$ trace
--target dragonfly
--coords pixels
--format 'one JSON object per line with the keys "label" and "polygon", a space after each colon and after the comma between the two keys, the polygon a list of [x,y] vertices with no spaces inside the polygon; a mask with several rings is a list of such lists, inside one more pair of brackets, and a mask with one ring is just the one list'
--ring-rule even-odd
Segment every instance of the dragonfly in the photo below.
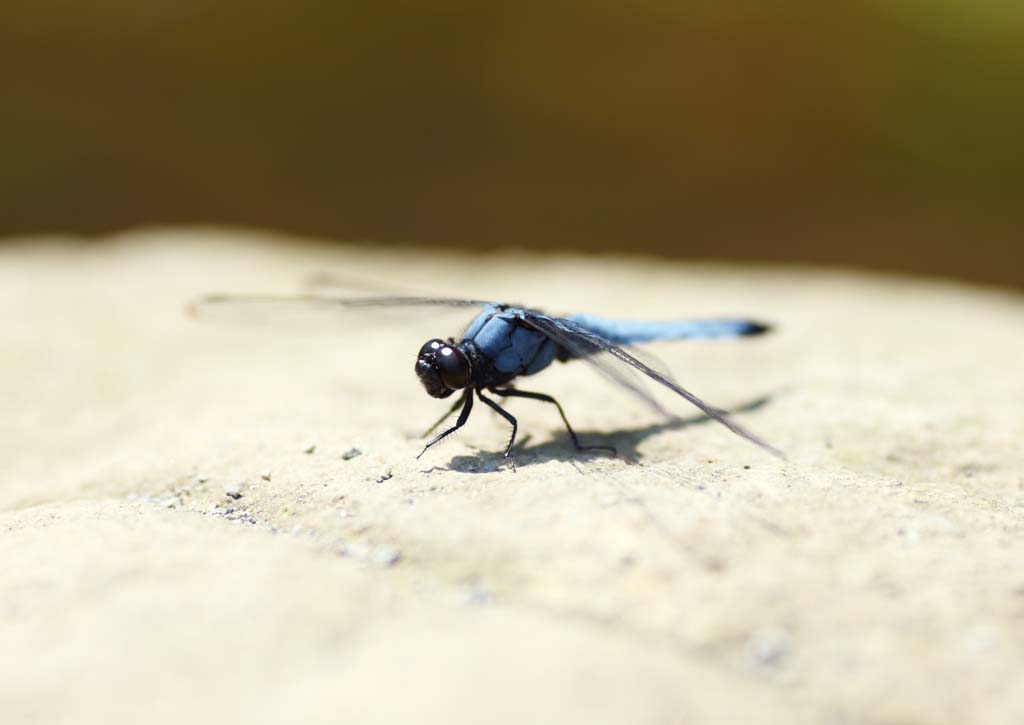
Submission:
{"label": "dragonfly", "polygon": [[419,348],[413,370],[428,395],[440,399],[455,398],[449,410],[423,434],[429,436],[458,410],[456,422],[429,439],[417,458],[467,425],[476,400],[491,408],[511,426],[511,435],[504,449],[504,458],[511,456],[519,428],[517,419],[489,395],[501,398],[525,398],[554,405],[577,452],[601,449],[615,453],[613,446],[583,445],[559,402],[552,395],[517,388],[520,379],[533,376],[557,362],[583,361],[666,417],[673,417],[642,383],[649,379],[696,407],[709,418],[779,458],[783,457],[780,451],[732,419],[727,413],[710,405],[680,385],[665,369],[641,358],[632,346],[655,341],[724,339],[760,335],[771,330],[768,324],[743,318],[697,319],[672,321],[631,321],[581,313],[556,316],[528,307],[486,300],[418,296],[382,296],[346,297],[318,294],[283,296],[245,296],[214,294],[202,298],[189,305],[189,314],[201,317],[215,308],[231,307],[290,306],[352,310],[379,308],[473,308],[479,311],[460,337],[432,338]]}

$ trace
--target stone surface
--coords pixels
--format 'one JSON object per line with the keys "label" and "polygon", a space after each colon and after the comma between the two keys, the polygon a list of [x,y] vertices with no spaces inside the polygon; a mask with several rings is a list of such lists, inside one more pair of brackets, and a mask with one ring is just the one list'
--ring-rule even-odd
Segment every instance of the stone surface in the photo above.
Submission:
{"label": "stone surface", "polygon": [[[247,722],[602,723],[1011,723],[1024,719],[1024,375],[1024,298],[1014,293],[944,282],[805,268],[687,265],[642,258],[457,254],[308,244],[264,234],[188,229],[137,232],[98,242],[39,240],[0,247],[0,303],[4,312],[0,399],[0,709],[9,723]],[[614,444],[621,458],[575,453],[550,406],[513,401],[523,437],[512,469],[498,458],[509,431],[490,411],[476,410],[465,432],[417,460],[421,433],[446,407],[421,391],[411,368],[423,340],[459,334],[465,313],[263,316],[198,323],[183,315],[185,302],[206,292],[290,292],[323,270],[409,290],[522,301],[545,309],[643,317],[752,315],[778,324],[778,333],[752,340],[663,344],[649,347],[691,391],[724,408],[788,454],[781,463],[665,395],[682,422],[665,422],[580,364],[554,366],[522,386],[558,396],[584,442]],[[244,495],[226,507],[224,484],[246,480]]]}

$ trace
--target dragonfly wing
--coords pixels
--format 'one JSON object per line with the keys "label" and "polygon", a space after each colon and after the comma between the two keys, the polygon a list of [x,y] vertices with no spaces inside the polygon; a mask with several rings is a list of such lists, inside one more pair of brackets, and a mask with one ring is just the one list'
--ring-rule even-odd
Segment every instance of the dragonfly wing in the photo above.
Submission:
{"label": "dragonfly wing", "polygon": [[314,294],[284,295],[239,295],[211,294],[192,301],[187,307],[187,312],[190,317],[206,321],[255,322],[262,324],[269,322],[286,323],[293,326],[323,318],[329,319],[355,311],[386,310],[481,308],[498,304],[486,301],[454,298],[399,296],[349,297]]}
{"label": "dragonfly wing", "polygon": [[638,372],[672,391],[733,432],[781,458],[783,454],[758,436],[737,423],[722,411],[711,406],[675,382],[672,378],[648,365],[626,350],[571,320],[551,317],[534,311],[522,310],[522,319],[549,337],[575,357],[581,358],[594,366],[607,377],[631,391],[661,413],[665,411],[644,388],[633,372]]}
{"label": "dragonfly wing", "polygon": [[494,302],[456,298],[449,298],[409,296],[380,296],[348,298],[314,294],[286,295],[235,295],[213,294],[198,299],[189,306],[190,310],[219,305],[253,305],[284,304],[314,306],[328,308],[392,307],[413,306],[474,307],[501,304]]}
{"label": "dragonfly wing", "polygon": [[613,344],[580,326],[578,332],[574,329],[575,324],[568,320],[552,317],[533,311],[524,311],[521,318],[553,340],[573,357],[582,359],[594,366],[596,370],[617,384],[627,389],[660,414],[669,417],[673,416],[646,389],[641,378],[633,368],[621,365],[607,349]]}

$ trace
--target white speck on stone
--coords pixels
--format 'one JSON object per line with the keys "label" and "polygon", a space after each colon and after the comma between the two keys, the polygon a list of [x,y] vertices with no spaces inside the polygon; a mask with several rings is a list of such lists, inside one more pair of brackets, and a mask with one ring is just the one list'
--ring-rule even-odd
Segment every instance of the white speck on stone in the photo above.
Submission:
{"label": "white speck on stone", "polygon": [[754,664],[761,667],[779,667],[789,651],[789,637],[786,631],[777,627],[764,627],[753,632],[750,636],[747,643],[747,651]]}
{"label": "white speck on stone", "polygon": [[390,546],[382,545],[374,548],[371,552],[368,558],[369,563],[386,568],[393,566],[401,560],[401,552],[396,548]]}

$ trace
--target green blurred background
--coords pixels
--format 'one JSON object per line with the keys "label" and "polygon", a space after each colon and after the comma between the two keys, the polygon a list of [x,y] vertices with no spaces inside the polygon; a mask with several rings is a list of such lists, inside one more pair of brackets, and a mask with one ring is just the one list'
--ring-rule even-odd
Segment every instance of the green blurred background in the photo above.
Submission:
{"label": "green blurred background", "polygon": [[0,6],[0,235],[58,232],[96,233],[153,223],[217,223],[275,228],[332,239],[654,252],[687,257],[849,263],[1023,286],[1021,193],[1024,187],[1024,4],[1017,0],[864,0],[855,3],[638,0],[630,3],[549,1],[497,5],[444,0],[421,2],[127,0],[4,0]]}

